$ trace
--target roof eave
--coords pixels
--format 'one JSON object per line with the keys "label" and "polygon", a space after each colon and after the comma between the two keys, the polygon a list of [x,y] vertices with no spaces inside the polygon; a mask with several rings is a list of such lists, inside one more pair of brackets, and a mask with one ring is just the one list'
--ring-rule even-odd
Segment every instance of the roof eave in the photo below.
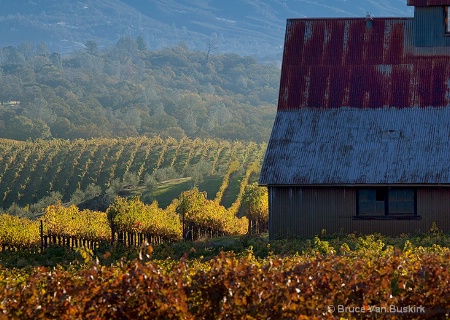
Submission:
{"label": "roof eave", "polygon": [[450,188],[450,183],[446,184],[436,183],[424,183],[420,184],[414,183],[383,183],[375,184],[377,183],[369,184],[350,183],[328,184],[281,184],[259,183],[260,186],[273,187],[347,187],[351,188],[360,187],[364,187],[368,188],[375,187],[427,187]]}

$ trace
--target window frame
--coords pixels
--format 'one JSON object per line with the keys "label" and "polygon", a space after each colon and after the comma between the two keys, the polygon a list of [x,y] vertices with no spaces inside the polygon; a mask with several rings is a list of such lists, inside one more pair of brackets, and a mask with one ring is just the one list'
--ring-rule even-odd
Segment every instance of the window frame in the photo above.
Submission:
{"label": "window frame", "polygon": [[[388,187],[368,187],[364,188],[356,188],[356,213],[353,217],[354,220],[420,220],[421,216],[417,215],[417,188]],[[414,209],[413,213],[389,213],[389,204],[396,202],[401,202],[399,201],[389,201],[389,190],[394,190],[398,191],[405,190],[414,192],[413,198],[414,204]],[[377,193],[379,192],[384,195],[384,214],[368,214],[360,213],[360,207],[361,203],[360,198],[360,193],[365,190],[375,191],[375,204],[378,198]]]}
{"label": "window frame", "polygon": [[450,15],[449,17],[450,11],[450,6],[444,6],[444,17],[443,21],[444,25],[444,35],[446,36],[450,36]]}

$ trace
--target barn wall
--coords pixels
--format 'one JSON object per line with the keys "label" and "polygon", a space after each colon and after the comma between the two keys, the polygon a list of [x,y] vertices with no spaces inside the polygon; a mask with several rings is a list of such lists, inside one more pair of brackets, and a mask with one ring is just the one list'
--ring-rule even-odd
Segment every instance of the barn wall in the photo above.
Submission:
{"label": "barn wall", "polygon": [[290,187],[269,187],[269,230],[270,238],[303,237],[310,237],[320,233],[324,228],[328,234],[341,231],[346,232],[351,228],[351,218],[356,209],[356,190],[351,188],[312,188]]}
{"label": "barn wall", "polygon": [[450,232],[450,188],[422,188],[417,190],[417,214],[421,216],[421,220],[357,220],[351,219],[356,213],[356,188],[336,188],[269,187],[269,233],[271,239],[296,237],[307,238],[320,234],[324,229],[329,234],[340,232],[347,233],[357,232],[366,234],[379,233],[390,236],[397,236],[403,233],[410,234],[418,231],[427,232],[435,221],[438,228],[446,232]]}
{"label": "barn wall", "polygon": [[438,228],[446,232],[450,232],[450,188],[424,188],[422,189],[418,189],[417,194],[417,213],[422,216],[421,231],[428,231],[434,221]]}

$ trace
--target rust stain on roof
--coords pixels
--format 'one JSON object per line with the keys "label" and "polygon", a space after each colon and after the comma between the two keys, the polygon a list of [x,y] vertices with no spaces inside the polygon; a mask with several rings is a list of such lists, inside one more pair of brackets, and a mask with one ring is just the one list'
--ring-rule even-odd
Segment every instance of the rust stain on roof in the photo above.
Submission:
{"label": "rust stain on roof", "polygon": [[450,105],[450,86],[446,78],[450,71],[450,47],[434,50],[414,47],[413,18],[397,18],[373,19],[369,28],[364,18],[359,19],[290,19],[287,24],[278,109],[287,110],[302,108],[335,108],[344,106],[359,108],[380,108],[388,106],[402,108],[413,106],[422,107]]}

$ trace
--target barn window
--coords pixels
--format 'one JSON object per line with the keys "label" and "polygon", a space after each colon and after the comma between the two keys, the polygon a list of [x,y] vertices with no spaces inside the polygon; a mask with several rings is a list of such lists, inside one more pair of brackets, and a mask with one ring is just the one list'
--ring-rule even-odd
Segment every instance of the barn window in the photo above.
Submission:
{"label": "barn window", "polygon": [[414,189],[388,188],[371,188],[367,189],[359,189],[357,195],[357,213],[356,218],[383,219],[399,219],[411,217],[416,217],[416,193]]}
{"label": "barn window", "polygon": [[415,215],[415,193],[413,189],[390,189],[388,192],[388,214],[397,215]]}
{"label": "barn window", "polygon": [[359,192],[359,215],[385,215],[385,206],[386,194],[384,189],[360,189]]}

